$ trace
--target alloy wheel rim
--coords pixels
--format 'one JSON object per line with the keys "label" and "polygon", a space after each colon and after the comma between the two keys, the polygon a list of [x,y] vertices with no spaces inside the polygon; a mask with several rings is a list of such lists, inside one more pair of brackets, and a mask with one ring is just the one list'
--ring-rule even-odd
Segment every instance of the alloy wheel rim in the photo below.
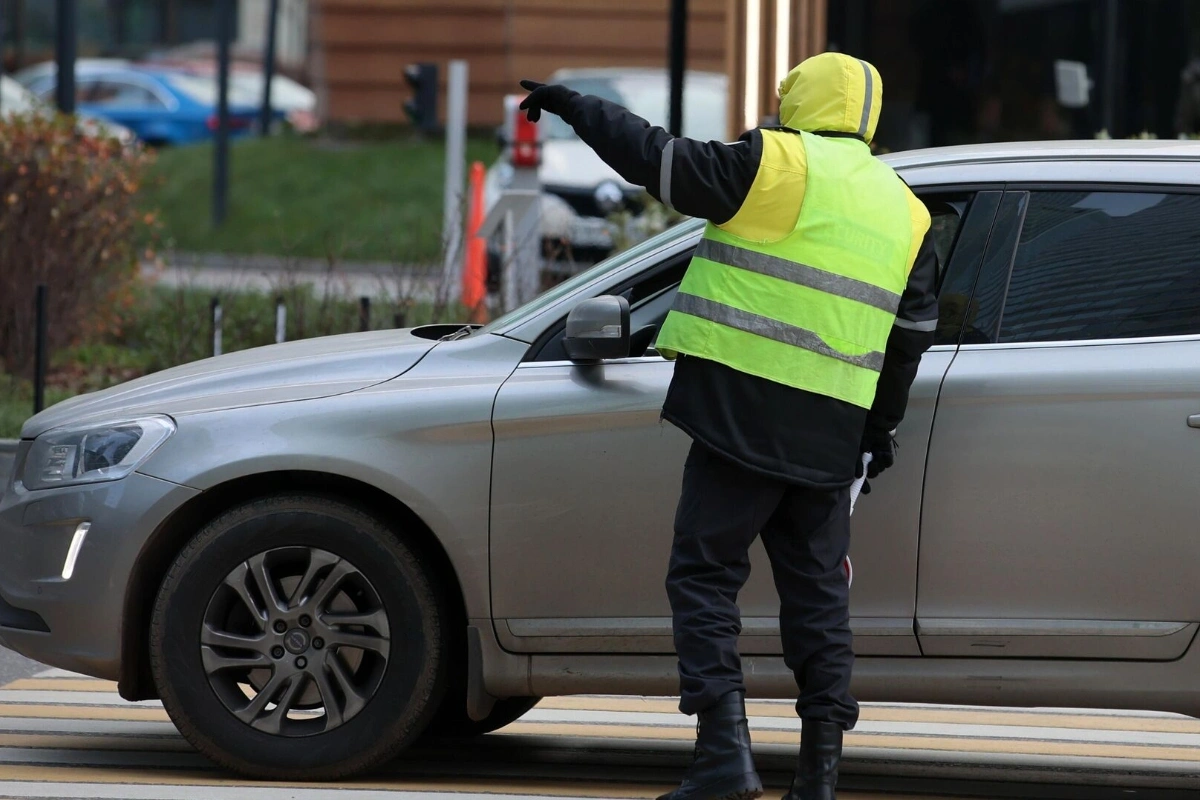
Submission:
{"label": "alloy wheel rim", "polygon": [[363,710],[379,688],[390,658],[390,625],[379,595],[367,577],[353,563],[320,548],[298,546],[277,548],[260,553],[234,567],[209,598],[200,633],[200,656],[209,685],[224,705],[240,721],[266,734],[294,737],[326,733],[345,724]]}

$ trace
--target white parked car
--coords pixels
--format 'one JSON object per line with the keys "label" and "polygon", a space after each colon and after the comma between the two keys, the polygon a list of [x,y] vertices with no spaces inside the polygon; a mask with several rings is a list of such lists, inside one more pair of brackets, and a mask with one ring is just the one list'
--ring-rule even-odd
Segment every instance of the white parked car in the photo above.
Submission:
{"label": "white parked car", "polygon": [[[12,115],[34,112],[49,113],[51,108],[16,80],[7,76],[0,76],[0,118]],[[94,138],[107,137],[117,139],[124,147],[133,144],[136,138],[131,130],[116,123],[86,114],[77,114],[77,128],[81,134]]]}

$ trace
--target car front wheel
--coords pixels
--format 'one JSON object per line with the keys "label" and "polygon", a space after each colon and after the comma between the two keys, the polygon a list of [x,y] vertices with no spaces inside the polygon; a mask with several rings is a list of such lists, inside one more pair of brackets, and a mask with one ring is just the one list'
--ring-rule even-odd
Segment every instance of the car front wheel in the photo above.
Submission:
{"label": "car front wheel", "polygon": [[287,493],[250,502],[213,520],[182,550],[163,581],[152,616],[150,639],[151,670],[165,707],[182,734],[202,753],[226,768],[261,779],[330,780],[364,772],[392,758],[423,732],[445,689],[444,605],[439,589],[411,550],[390,530],[374,518],[336,499]]}

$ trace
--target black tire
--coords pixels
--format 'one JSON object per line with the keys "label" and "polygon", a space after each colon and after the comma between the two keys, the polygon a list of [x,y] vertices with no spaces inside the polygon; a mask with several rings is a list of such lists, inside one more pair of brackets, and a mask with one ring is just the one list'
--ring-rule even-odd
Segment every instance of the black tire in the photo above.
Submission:
{"label": "black tire", "polygon": [[[150,633],[150,663],[155,683],[169,715],[189,742],[215,763],[241,774],[263,779],[332,780],[362,773],[395,757],[425,730],[445,691],[446,647],[443,627],[447,611],[442,592],[411,550],[380,521],[336,499],[290,492],[256,500],[225,513],[204,527],[179,554],[162,583],[153,611]],[[355,623],[331,622],[329,647],[324,649],[317,622],[311,622],[311,642],[303,652],[313,659],[294,657],[292,630],[286,632],[287,653],[271,638],[270,656],[254,653],[254,659],[280,658],[266,667],[271,683],[286,670],[304,665],[312,674],[290,700],[268,701],[256,711],[232,708],[229,685],[258,689],[246,668],[210,667],[209,656],[234,652],[201,644],[202,629],[211,644],[212,609],[245,564],[263,564],[277,552],[285,562],[292,553],[309,554],[310,565],[296,583],[315,587],[303,597],[368,596],[385,628],[373,639],[378,653],[342,649],[333,638],[372,630]],[[319,573],[317,552],[355,569],[350,578],[334,580],[334,568]],[[340,677],[359,681],[362,673],[371,693],[352,705]],[[256,649],[275,634],[268,610],[257,619]],[[288,607],[298,596],[277,577],[268,579]],[[253,586],[236,596],[255,604],[266,595]],[[275,727],[286,726],[286,734],[261,730],[262,720],[273,715]],[[301,704],[311,689],[322,702],[329,690],[334,703]],[[321,625],[346,610],[327,607],[324,617],[314,611]],[[285,681],[273,696],[288,698],[292,683]],[[313,728],[314,708],[320,708],[324,725]],[[285,713],[276,716],[270,710],[286,703]],[[253,692],[239,698],[254,706]],[[331,600],[315,599],[313,609]],[[357,651],[359,663],[346,666]],[[234,712],[253,718],[244,722]]]}
{"label": "black tire", "polygon": [[471,738],[487,734],[500,729],[518,720],[532,709],[542,699],[533,697],[517,697],[498,700],[490,713],[484,720],[478,721],[472,720],[466,713],[464,698],[456,693],[447,693],[439,710],[430,724],[423,738],[432,739],[450,739]]}

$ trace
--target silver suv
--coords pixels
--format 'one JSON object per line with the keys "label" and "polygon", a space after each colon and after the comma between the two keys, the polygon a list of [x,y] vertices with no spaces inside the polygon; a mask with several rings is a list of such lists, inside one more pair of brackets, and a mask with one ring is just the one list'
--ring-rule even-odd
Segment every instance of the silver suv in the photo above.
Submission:
{"label": "silver suv", "polygon": [[[159,696],[181,730],[198,749],[229,768],[265,777],[326,778],[368,770],[429,731],[461,735],[492,730],[519,717],[542,696],[577,693],[669,694],[677,689],[669,610],[662,585],[687,439],[658,418],[672,369],[652,345],[701,232],[691,221],[598,266],[485,328],[431,327],[299,341],[198,362],[61,404],[28,421],[0,517],[0,642],[38,660],[118,682],[129,701]],[[931,210],[943,267],[938,342],[923,360],[900,436],[899,462],[858,505],[853,519],[855,691],[862,700],[1151,709],[1200,715],[1199,493],[1192,486],[1200,455],[1200,145],[1176,142],[1080,142],[989,146],[907,153],[889,158]],[[748,686],[753,696],[788,697],[796,688],[780,657],[776,598],[763,552],[754,551],[754,575],[741,597]],[[621,345],[601,361],[576,360],[598,342],[564,335],[568,314],[590,299],[617,295],[628,301],[589,303],[589,315],[614,307]]]}

